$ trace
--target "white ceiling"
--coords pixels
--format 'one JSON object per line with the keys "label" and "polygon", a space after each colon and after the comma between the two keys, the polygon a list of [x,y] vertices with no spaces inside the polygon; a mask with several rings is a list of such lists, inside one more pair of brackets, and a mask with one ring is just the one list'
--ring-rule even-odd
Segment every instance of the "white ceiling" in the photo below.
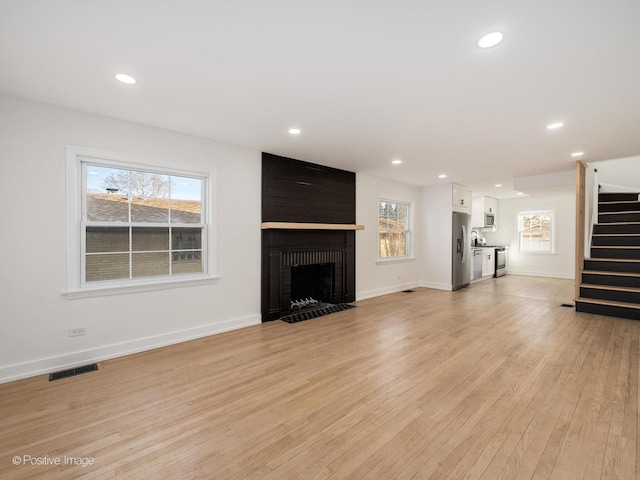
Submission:
{"label": "white ceiling", "polygon": [[[512,194],[512,178],[565,171],[575,168],[570,153],[581,149],[585,160],[596,161],[640,154],[640,2],[636,0],[439,1],[333,0],[314,2],[287,0],[107,0],[0,0],[0,93],[183,132],[254,149],[418,185],[454,181],[500,198]],[[480,36],[496,29],[504,32],[505,40],[494,49],[482,50],[475,45]],[[119,83],[112,76],[123,71],[139,79],[134,87]],[[565,121],[563,129],[548,132],[547,123]],[[286,132],[292,125],[303,129],[295,138]],[[395,157],[404,160],[401,166],[390,165]],[[449,178],[440,181],[436,175],[445,172]]]}

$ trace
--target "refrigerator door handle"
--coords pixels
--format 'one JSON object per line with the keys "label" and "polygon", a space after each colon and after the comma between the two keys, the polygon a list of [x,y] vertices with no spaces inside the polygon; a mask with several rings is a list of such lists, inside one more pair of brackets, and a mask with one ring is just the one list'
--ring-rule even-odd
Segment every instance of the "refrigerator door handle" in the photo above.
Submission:
{"label": "refrigerator door handle", "polygon": [[461,262],[464,263],[466,262],[467,251],[468,249],[466,248],[467,244],[467,232],[466,225],[462,225],[462,257]]}

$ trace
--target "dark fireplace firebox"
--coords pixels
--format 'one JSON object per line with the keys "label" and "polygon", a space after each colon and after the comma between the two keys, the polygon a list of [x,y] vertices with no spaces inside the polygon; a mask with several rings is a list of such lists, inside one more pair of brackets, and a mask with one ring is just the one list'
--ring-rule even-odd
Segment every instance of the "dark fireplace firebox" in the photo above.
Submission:
{"label": "dark fireplace firebox", "polygon": [[300,265],[295,265],[291,267],[291,302],[299,302],[310,299],[320,302],[331,303],[335,303],[334,287],[335,275],[335,263],[321,263],[323,264]]}

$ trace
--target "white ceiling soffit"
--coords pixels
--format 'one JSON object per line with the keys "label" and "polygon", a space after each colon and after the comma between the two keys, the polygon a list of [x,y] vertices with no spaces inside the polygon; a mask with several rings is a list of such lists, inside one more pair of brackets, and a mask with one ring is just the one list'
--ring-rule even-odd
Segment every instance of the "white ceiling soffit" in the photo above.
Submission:
{"label": "white ceiling soffit", "polygon": [[562,172],[515,178],[513,183],[514,189],[528,195],[537,195],[566,194],[575,192],[576,176],[575,170]]}
{"label": "white ceiling soffit", "polygon": [[[527,2],[462,0],[451,2],[397,0],[300,2],[291,0],[254,1],[56,0],[1,0],[0,5],[0,93],[214,139],[224,142],[416,185],[456,182],[491,193],[494,184],[510,185],[514,178],[574,170],[573,151],[585,151],[584,161],[594,161],[640,154],[640,27],[640,2],[629,0],[544,0]],[[481,49],[476,43],[484,34],[500,30],[505,38],[495,48]],[[123,72],[138,79],[135,85],[121,84],[113,76]],[[547,124],[562,121],[563,128],[550,131]],[[299,136],[287,133],[293,127],[301,129]]]}

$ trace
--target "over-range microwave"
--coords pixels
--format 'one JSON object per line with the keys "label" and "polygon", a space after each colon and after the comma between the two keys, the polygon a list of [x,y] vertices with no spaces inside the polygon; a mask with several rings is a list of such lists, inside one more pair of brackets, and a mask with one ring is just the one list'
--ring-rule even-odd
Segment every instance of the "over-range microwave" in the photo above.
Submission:
{"label": "over-range microwave", "polygon": [[494,227],[495,225],[495,214],[489,213],[485,213],[485,219],[484,226],[487,227]]}

